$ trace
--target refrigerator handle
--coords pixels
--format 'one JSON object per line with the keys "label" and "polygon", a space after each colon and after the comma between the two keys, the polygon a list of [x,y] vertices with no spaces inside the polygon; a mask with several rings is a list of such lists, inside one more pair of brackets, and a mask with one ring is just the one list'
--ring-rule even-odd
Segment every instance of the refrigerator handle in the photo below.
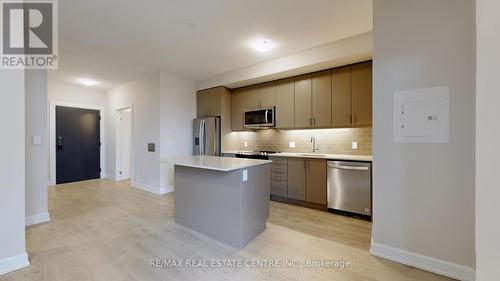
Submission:
{"label": "refrigerator handle", "polygon": [[200,139],[199,143],[200,155],[204,155],[203,147],[204,139],[204,123],[203,125],[204,119],[200,120],[200,124],[199,133],[200,137],[198,138]]}
{"label": "refrigerator handle", "polygon": [[214,146],[215,156],[220,156],[222,155],[220,149],[220,142],[221,144],[220,135],[220,121],[217,121],[216,119],[216,132],[215,136],[216,140],[215,139]]}
{"label": "refrigerator handle", "polygon": [[206,121],[204,118],[203,123],[203,155],[206,155],[206,144],[207,140],[206,125]]}

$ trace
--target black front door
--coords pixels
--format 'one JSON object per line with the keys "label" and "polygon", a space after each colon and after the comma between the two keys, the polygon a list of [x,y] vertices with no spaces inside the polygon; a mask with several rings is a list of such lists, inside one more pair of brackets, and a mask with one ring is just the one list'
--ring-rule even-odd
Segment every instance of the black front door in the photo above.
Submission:
{"label": "black front door", "polygon": [[78,181],[100,178],[100,112],[96,110],[56,106],[56,184]]}

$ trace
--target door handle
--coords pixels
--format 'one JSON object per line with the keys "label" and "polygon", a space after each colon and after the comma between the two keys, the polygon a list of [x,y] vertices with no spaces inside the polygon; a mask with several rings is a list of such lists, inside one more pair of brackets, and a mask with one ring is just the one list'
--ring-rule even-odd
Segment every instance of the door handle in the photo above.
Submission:
{"label": "door handle", "polygon": [[366,171],[370,169],[368,167],[354,166],[337,165],[333,165],[328,167],[336,169],[351,170]]}
{"label": "door handle", "polygon": [[62,137],[58,137],[57,140],[58,138],[57,143],[57,151],[62,151],[63,149],[62,141]]}

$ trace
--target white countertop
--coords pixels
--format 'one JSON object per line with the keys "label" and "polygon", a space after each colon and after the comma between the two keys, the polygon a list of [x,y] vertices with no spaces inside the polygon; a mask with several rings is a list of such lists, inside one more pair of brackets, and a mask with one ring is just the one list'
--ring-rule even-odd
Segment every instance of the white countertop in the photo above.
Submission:
{"label": "white countertop", "polygon": [[165,159],[160,161],[164,163],[188,167],[198,168],[211,170],[222,171],[231,171],[249,167],[271,163],[272,161],[268,160],[264,160],[248,159],[228,157],[204,156],[190,156],[186,157],[172,159]]}
{"label": "white countertop", "polygon": [[[270,154],[271,157],[286,157],[309,158],[315,158],[331,160],[336,160],[357,161],[367,161],[371,162],[374,158],[370,155],[352,155],[336,154],[314,153],[299,153],[283,152],[274,154]],[[237,154],[239,151],[226,151],[222,153],[231,154]]]}

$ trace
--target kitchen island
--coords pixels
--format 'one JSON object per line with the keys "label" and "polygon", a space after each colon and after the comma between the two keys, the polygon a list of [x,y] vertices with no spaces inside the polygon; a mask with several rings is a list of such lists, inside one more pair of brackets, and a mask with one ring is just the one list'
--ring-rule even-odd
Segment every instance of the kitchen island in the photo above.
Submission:
{"label": "kitchen island", "polygon": [[163,161],[174,165],[175,187],[175,221],[180,224],[231,246],[241,248],[251,241],[266,228],[266,220],[269,215],[270,169],[271,161],[209,156],[191,156],[189,157]]}

